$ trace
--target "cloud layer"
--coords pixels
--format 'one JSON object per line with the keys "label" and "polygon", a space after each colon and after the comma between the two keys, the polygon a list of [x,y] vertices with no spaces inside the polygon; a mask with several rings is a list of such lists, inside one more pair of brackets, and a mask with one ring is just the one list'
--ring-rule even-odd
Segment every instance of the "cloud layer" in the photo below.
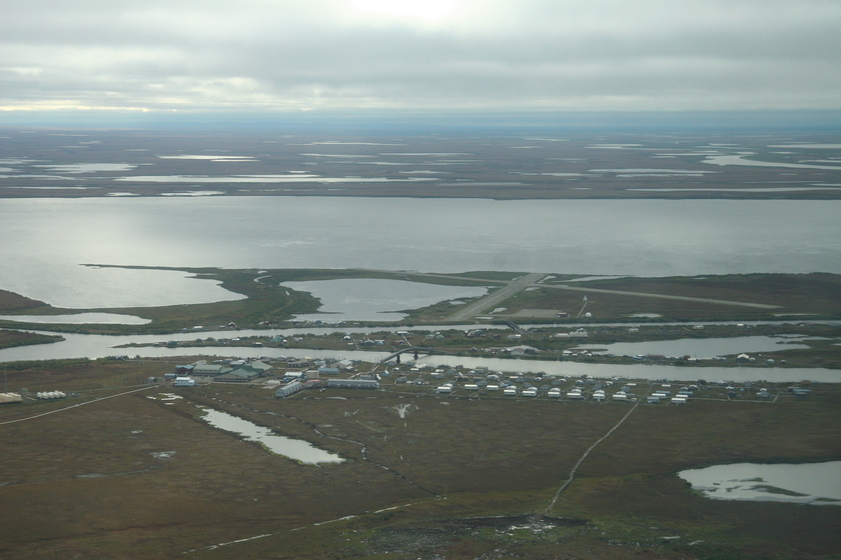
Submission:
{"label": "cloud layer", "polygon": [[508,110],[648,110],[841,109],[841,3],[836,0],[619,1],[517,0],[183,0],[77,0],[13,0],[0,20],[0,108],[7,110],[108,109],[147,111],[268,111],[376,108]]}

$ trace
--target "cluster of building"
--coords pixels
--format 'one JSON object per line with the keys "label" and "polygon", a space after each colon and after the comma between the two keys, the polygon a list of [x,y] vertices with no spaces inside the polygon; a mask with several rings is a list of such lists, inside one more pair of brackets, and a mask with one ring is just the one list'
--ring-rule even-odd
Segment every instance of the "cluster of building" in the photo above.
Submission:
{"label": "cluster of building", "polygon": [[[708,384],[704,381],[673,388],[672,384],[664,381],[651,394],[644,397],[635,394],[637,383],[615,378],[611,380],[583,379],[572,380],[568,377],[554,377],[548,384],[546,378],[540,375],[531,378],[490,373],[479,369],[468,372],[470,376],[451,370],[449,374],[457,375],[457,381],[448,381],[434,388],[434,393],[449,394],[460,389],[468,392],[493,393],[498,392],[505,396],[537,397],[543,395],[551,399],[565,399],[575,401],[590,399],[594,401],[636,402],[643,397],[648,404],[657,404],[663,402],[676,405],[685,404],[700,390],[719,392],[723,390],[725,396],[731,400],[749,396],[760,399],[771,399],[772,395],[767,388],[755,388],[752,382],[745,382],[744,387],[737,388],[723,381],[711,384],[707,388],[698,386]],[[811,392],[807,389],[795,387],[788,390],[796,396],[806,396]],[[605,390],[622,382],[621,389],[614,389],[609,393]],[[559,386],[571,382],[573,386],[563,389]],[[527,382],[536,381],[542,385]],[[414,384],[422,384],[415,380]],[[433,375],[447,375],[443,373]]]}
{"label": "cluster of building", "polygon": [[[43,392],[37,392],[35,396],[40,400],[50,400],[66,398],[67,394],[60,391],[47,391]],[[0,393],[0,404],[23,402],[23,395],[18,393]],[[31,400],[31,395],[25,388],[21,391],[26,394]]]}
{"label": "cluster of building", "polygon": [[579,329],[572,331],[564,333],[558,333],[554,336],[557,338],[588,338],[589,336],[588,332],[584,328],[579,328]]}
{"label": "cluster of building", "polygon": [[66,398],[67,395],[63,392],[59,391],[50,391],[48,392],[37,392],[36,395],[37,399],[48,400]]}
{"label": "cluster of building", "polygon": [[192,387],[200,380],[219,382],[240,383],[251,382],[268,374],[272,377],[266,384],[278,386],[274,395],[279,398],[287,397],[305,389],[318,388],[357,389],[379,389],[379,379],[363,375],[357,379],[337,378],[342,373],[355,372],[352,361],[344,360],[329,362],[308,359],[302,360],[291,358],[283,359],[285,372],[281,374],[274,366],[262,360],[222,360],[212,363],[201,361],[192,364],[176,366],[174,372],[165,374],[164,378],[177,387]]}
{"label": "cluster of building", "polygon": [[232,382],[248,382],[264,375],[274,367],[260,360],[249,361],[245,360],[224,360],[216,363],[209,363],[202,361],[193,364],[176,366],[175,372],[164,375],[168,379],[175,379],[179,377],[210,378],[215,381]]}
{"label": "cluster of building", "polygon": [[0,404],[10,403],[17,402],[22,402],[22,395],[15,393],[0,393]]}

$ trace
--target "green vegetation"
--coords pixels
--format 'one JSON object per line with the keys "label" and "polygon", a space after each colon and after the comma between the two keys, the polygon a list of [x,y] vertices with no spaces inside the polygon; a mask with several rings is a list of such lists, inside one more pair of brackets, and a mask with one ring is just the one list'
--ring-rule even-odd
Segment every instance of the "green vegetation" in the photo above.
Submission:
{"label": "green vegetation", "polygon": [[50,343],[65,340],[60,336],[54,336],[11,330],[0,330],[0,349],[21,346]]}
{"label": "green vegetation", "polygon": [[[571,275],[551,275],[539,285],[519,292],[498,304],[506,310],[493,316],[492,321],[541,322],[550,323],[584,321],[643,323],[661,321],[722,321],[822,319],[841,317],[841,275],[817,273],[813,274],[756,274],[700,277],[644,278],[629,277],[566,283],[576,277]],[[267,270],[245,269],[128,267],[183,271],[202,279],[218,281],[227,290],[245,296],[243,300],[160,307],[69,310],[56,308],[6,292],[0,292],[0,312],[24,314],[54,314],[92,312],[106,312],[136,315],[152,320],[148,325],[50,325],[0,321],[0,327],[106,334],[140,334],[176,332],[199,324],[212,329],[234,322],[240,329],[283,325],[296,314],[317,312],[320,302],[310,294],[295,291],[283,286],[282,282],[357,278],[388,279],[450,285],[503,284],[523,275],[518,273],[484,271],[454,274],[435,274],[414,272],[349,269],[287,269]],[[458,308],[445,301],[420,309],[406,310],[407,318],[398,324],[444,324]],[[592,319],[584,317],[583,310],[592,314]],[[566,318],[557,317],[558,312],[568,313]]]}
{"label": "green vegetation", "polygon": [[30,299],[15,293],[4,290],[0,290],[0,311],[7,313],[23,310],[41,307],[47,305],[42,302]]}
{"label": "green vegetation", "polygon": [[[428,340],[423,332],[410,334],[412,345],[433,347],[438,352],[460,355],[493,355],[505,357],[504,348],[524,344],[540,352],[523,358],[570,359],[620,364],[632,362],[630,356],[563,356],[563,352],[584,344],[759,335],[807,334],[809,349],[784,349],[763,353],[763,360],[786,361],[789,366],[841,368],[841,332],[837,326],[810,323],[793,325],[789,321],[800,319],[836,319],[841,316],[841,275],[817,273],[813,274],[755,274],[681,278],[613,278],[564,284],[575,277],[552,275],[497,304],[506,309],[488,322],[500,324],[506,319],[522,322],[547,324],[546,329],[534,328],[521,339],[512,342],[504,331],[488,332],[481,338],[467,338],[462,330],[435,330],[435,325],[445,326],[458,308],[446,300],[420,309],[406,310],[407,318],[391,325],[426,325],[443,335]],[[519,273],[481,271],[449,275],[396,271],[319,269],[233,270],[210,268],[177,269],[199,278],[217,281],[226,289],[246,297],[242,300],[164,307],[75,310],[121,313],[149,318],[152,322],[146,325],[59,325],[27,324],[0,321],[0,327],[106,334],[165,334],[201,326],[210,331],[234,323],[238,329],[288,326],[294,314],[317,312],[320,301],[308,293],[291,290],[282,282],[354,278],[375,278],[458,285],[505,283],[523,275]],[[336,336],[306,336],[294,342],[251,337],[229,344],[341,349],[349,348],[337,328]],[[70,312],[5,292],[0,294],[0,311],[37,314]],[[780,321],[780,325],[707,326],[703,329],[647,324],[666,321],[743,321],[760,319]],[[14,344],[51,342],[49,337],[9,333],[0,338],[0,348],[7,341]],[[563,323],[589,324],[587,339],[559,338],[555,335],[571,330]],[[179,347],[217,345],[212,337],[177,343]],[[627,323],[634,328],[600,326],[596,321]],[[405,341],[384,336],[387,345],[396,350]],[[700,366],[705,364],[678,360],[679,365]],[[578,317],[585,308],[592,318]],[[568,318],[557,317],[558,311],[567,311]]]}
{"label": "green vegetation", "polygon": [[[821,273],[807,274],[757,274],[692,277],[644,278],[629,277],[581,282],[566,285],[575,290],[545,288],[540,290],[523,292],[505,302],[508,315],[524,309],[552,309],[568,312],[573,319],[582,308],[582,297],[588,296],[586,311],[592,313],[594,320],[640,322],[652,321],[767,320],[786,318],[791,320],[841,317],[841,275]],[[765,305],[775,308],[757,308],[728,304],[723,302]],[[648,294],[692,298],[696,300],[668,299],[648,296]],[[564,285],[564,280],[554,278],[544,283],[550,285]],[[655,314],[657,318],[646,318],[637,314]],[[632,292],[627,294],[609,292]]]}

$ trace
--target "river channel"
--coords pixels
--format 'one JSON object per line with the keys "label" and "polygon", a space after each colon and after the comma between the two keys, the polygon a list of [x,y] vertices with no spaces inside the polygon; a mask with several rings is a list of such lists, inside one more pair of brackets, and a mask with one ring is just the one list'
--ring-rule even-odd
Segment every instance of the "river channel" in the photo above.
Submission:
{"label": "river channel", "polygon": [[[179,341],[255,336],[291,335],[304,332],[325,334],[339,331],[356,334],[379,332],[392,329],[378,328],[326,328],[322,329],[291,329],[182,333],[170,335],[133,335],[121,336],[103,335],[63,334],[65,341],[55,343],[0,349],[0,363],[9,361],[74,358],[98,358],[117,355],[146,358],[171,358],[174,362],[185,356],[206,356],[210,358],[310,357],[318,359],[347,359],[378,363],[389,355],[390,351],[326,350],[231,346],[222,345],[193,348],[160,346],[121,348],[115,346],[132,343],[147,344],[170,340]],[[665,379],[684,381],[706,380],[790,382],[807,381],[841,383],[841,371],[825,368],[772,367],[760,365],[741,367],[705,366],[698,367],[634,364],[630,365],[602,364],[533,359],[478,358],[446,355],[422,356],[417,362],[436,367],[461,365],[468,368],[484,366],[496,371],[513,372],[544,372],[551,375],[575,377],[585,375],[602,378]],[[476,325],[459,325],[452,328],[476,328]],[[763,337],[775,343],[777,339],[773,337]]]}

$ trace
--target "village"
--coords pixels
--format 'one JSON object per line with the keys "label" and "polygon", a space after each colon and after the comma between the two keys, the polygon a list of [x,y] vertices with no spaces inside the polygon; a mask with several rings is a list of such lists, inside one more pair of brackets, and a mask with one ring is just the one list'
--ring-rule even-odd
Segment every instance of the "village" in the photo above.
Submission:
{"label": "village", "polygon": [[[416,362],[371,364],[357,360],[313,359],[290,358],[282,360],[266,358],[247,360],[217,360],[212,363],[200,360],[192,364],[176,366],[175,371],[164,375],[163,381],[177,388],[201,387],[213,383],[240,384],[273,389],[275,398],[290,398],[306,390],[349,389],[375,390],[415,395],[422,394],[463,398],[544,398],[561,402],[587,402],[599,404],[610,402],[683,405],[695,398],[737,401],[774,401],[783,389],[770,383],[719,381],[709,382],[703,379],[690,383],[662,379],[656,382],[621,378],[602,379],[584,375],[579,377],[548,375],[544,372],[506,373],[482,367],[466,368],[462,366],[439,368]],[[787,384],[788,392],[795,396],[807,396],[812,389]],[[151,376],[148,381],[153,384],[160,380]]]}

